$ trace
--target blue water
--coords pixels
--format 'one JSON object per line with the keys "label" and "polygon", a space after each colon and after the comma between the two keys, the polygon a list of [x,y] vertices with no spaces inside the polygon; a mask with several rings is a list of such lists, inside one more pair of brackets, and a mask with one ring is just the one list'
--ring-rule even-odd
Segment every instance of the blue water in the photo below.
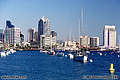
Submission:
{"label": "blue water", "polygon": [[[93,60],[93,62],[88,61],[88,62],[85,63],[81,62],[77,62],[72,59],[68,59],[67,57],[59,57],[55,55],[54,56],[46,54],[41,53],[38,51],[17,51],[16,53],[8,55],[9,56],[4,57],[0,57],[0,77],[7,76],[24,76],[27,78],[24,80],[79,80],[83,79],[83,76],[109,76],[114,75],[118,77],[117,79],[120,80],[119,78],[120,74],[120,58],[115,54],[108,54],[111,52],[102,52],[103,54],[101,57],[97,52],[93,51],[89,54],[88,53],[89,58]],[[110,63],[112,63],[114,64],[114,68],[115,70],[114,74],[109,73]],[[23,79],[18,78],[17,80],[21,80]],[[7,79],[2,79],[4,80],[9,80]],[[67,54],[67,52],[64,53]],[[106,55],[106,56],[104,55],[105,53]],[[16,80],[16,79],[14,79],[12,80]],[[91,54],[93,53],[94,55]],[[86,77],[85,79],[87,79]],[[1,79],[3,78],[0,78]]]}

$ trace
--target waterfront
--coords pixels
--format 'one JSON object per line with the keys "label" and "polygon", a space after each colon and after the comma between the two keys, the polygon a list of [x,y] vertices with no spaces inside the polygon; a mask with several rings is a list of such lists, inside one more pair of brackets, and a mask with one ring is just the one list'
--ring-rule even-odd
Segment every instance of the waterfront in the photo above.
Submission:
{"label": "waterfront", "polygon": [[[109,76],[111,75],[109,71],[110,65],[110,63],[112,63],[114,64],[114,68],[115,70],[114,75],[120,76],[120,61],[119,63],[120,58],[115,54],[108,54],[111,53],[110,51],[104,52],[103,53],[101,56],[95,51],[91,51],[91,52],[92,53],[88,54],[89,58],[93,60],[93,62],[87,61],[89,62],[84,63],[80,62],[77,62],[72,59],[68,59],[67,57],[57,57],[55,54],[54,56],[46,54],[41,53],[38,51],[17,51],[17,52],[8,56],[4,57],[0,57],[0,76],[26,76],[26,79],[29,80],[64,80],[79,80],[83,79],[83,75],[84,77],[88,75],[91,76]],[[65,56],[67,53],[68,52],[65,52]],[[93,52],[93,56],[92,54]],[[107,55],[104,55],[105,54]]]}

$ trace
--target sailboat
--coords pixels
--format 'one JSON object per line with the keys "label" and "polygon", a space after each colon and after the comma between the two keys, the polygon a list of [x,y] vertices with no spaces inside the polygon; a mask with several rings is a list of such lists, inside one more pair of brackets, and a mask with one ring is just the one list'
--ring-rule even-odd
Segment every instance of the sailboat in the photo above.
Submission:
{"label": "sailboat", "polygon": [[[83,52],[77,52],[77,53],[74,57],[73,59],[76,61],[85,62],[88,60],[88,55],[87,55]],[[81,37],[82,35],[83,37],[83,7],[81,3],[81,27],[80,24],[80,16],[79,19],[79,29],[78,30],[80,29],[81,31],[81,32],[79,35],[79,31],[78,31],[78,36],[80,36],[81,33]]]}

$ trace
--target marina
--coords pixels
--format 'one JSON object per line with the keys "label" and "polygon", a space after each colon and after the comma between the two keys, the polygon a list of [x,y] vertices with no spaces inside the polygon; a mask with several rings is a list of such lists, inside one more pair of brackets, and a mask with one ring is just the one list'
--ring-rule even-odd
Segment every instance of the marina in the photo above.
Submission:
{"label": "marina", "polygon": [[0,0],[0,13],[1,11],[0,20],[0,80],[22,80],[20,79],[29,80],[89,80],[93,79],[98,80],[98,79],[103,80],[120,80],[120,25],[119,20],[120,22],[120,9],[119,0],[107,0],[103,1],[99,0],[53,0],[22,0]]}
{"label": "marina", "polygon": [[[107,51],[103,52],[103,51],[98,52],[104,54],[100,56],[97,51],[90,51],[89,55],[88,53],[88,58],[93,60],[92,62],[88,60],[87,62],[81,62],[75,61],[66,57],[58,57],[57,54],[53,55],[51,55],[45,54],[39,51],[18,51],[13,54],[5,57],[0,57],[0,62],[1,60],[0,67],[0,74],[1,78],[4,76],[25,76],[26,80],[57,80],[55,79],[64,80],[75,80],[88,79],[86,78],[89,74],[89,76],[109,76],[107,78],[111,79],[111,76],[117,76],[116,79],[119,79],[120,73],[120,68],[119,70],[120,64],[119,66],[120,62],[119,63],[120,58],[116,55],[118,54],[111,54],[110,55],[111,51]],[[116,70],[115,71],[114,73],[110,73],[109,69],[112,69],[112,68]],[[64,55],[70,54],[66,51],[64,51]],[[114,68],[112,67],[110,68],[110,66],[111,62],[114,66]],[[55,51],[56,54],[59,51]],[[76,54],[74,53],[70,53],[74,55]],[[106,55],[106,56],[104,55],[105,53]],[[94,55],[91,54],[93,53]],[[87,77],[89,78],[91,77]]]}

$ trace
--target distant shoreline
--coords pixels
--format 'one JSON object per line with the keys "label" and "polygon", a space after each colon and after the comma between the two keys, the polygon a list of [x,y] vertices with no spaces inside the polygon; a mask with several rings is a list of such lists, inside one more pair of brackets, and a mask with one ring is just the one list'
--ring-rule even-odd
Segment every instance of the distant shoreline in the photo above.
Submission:
{"label": "distant shoreline", "polygon": [[[40,51],[40,49],[16,49],[16,51]],[[92,51],[103,51],[101,50],[89,50]],[[114,50],[103,50],[106,51],[116,51]],[[51,49],[46,49],[49,50]]]}

